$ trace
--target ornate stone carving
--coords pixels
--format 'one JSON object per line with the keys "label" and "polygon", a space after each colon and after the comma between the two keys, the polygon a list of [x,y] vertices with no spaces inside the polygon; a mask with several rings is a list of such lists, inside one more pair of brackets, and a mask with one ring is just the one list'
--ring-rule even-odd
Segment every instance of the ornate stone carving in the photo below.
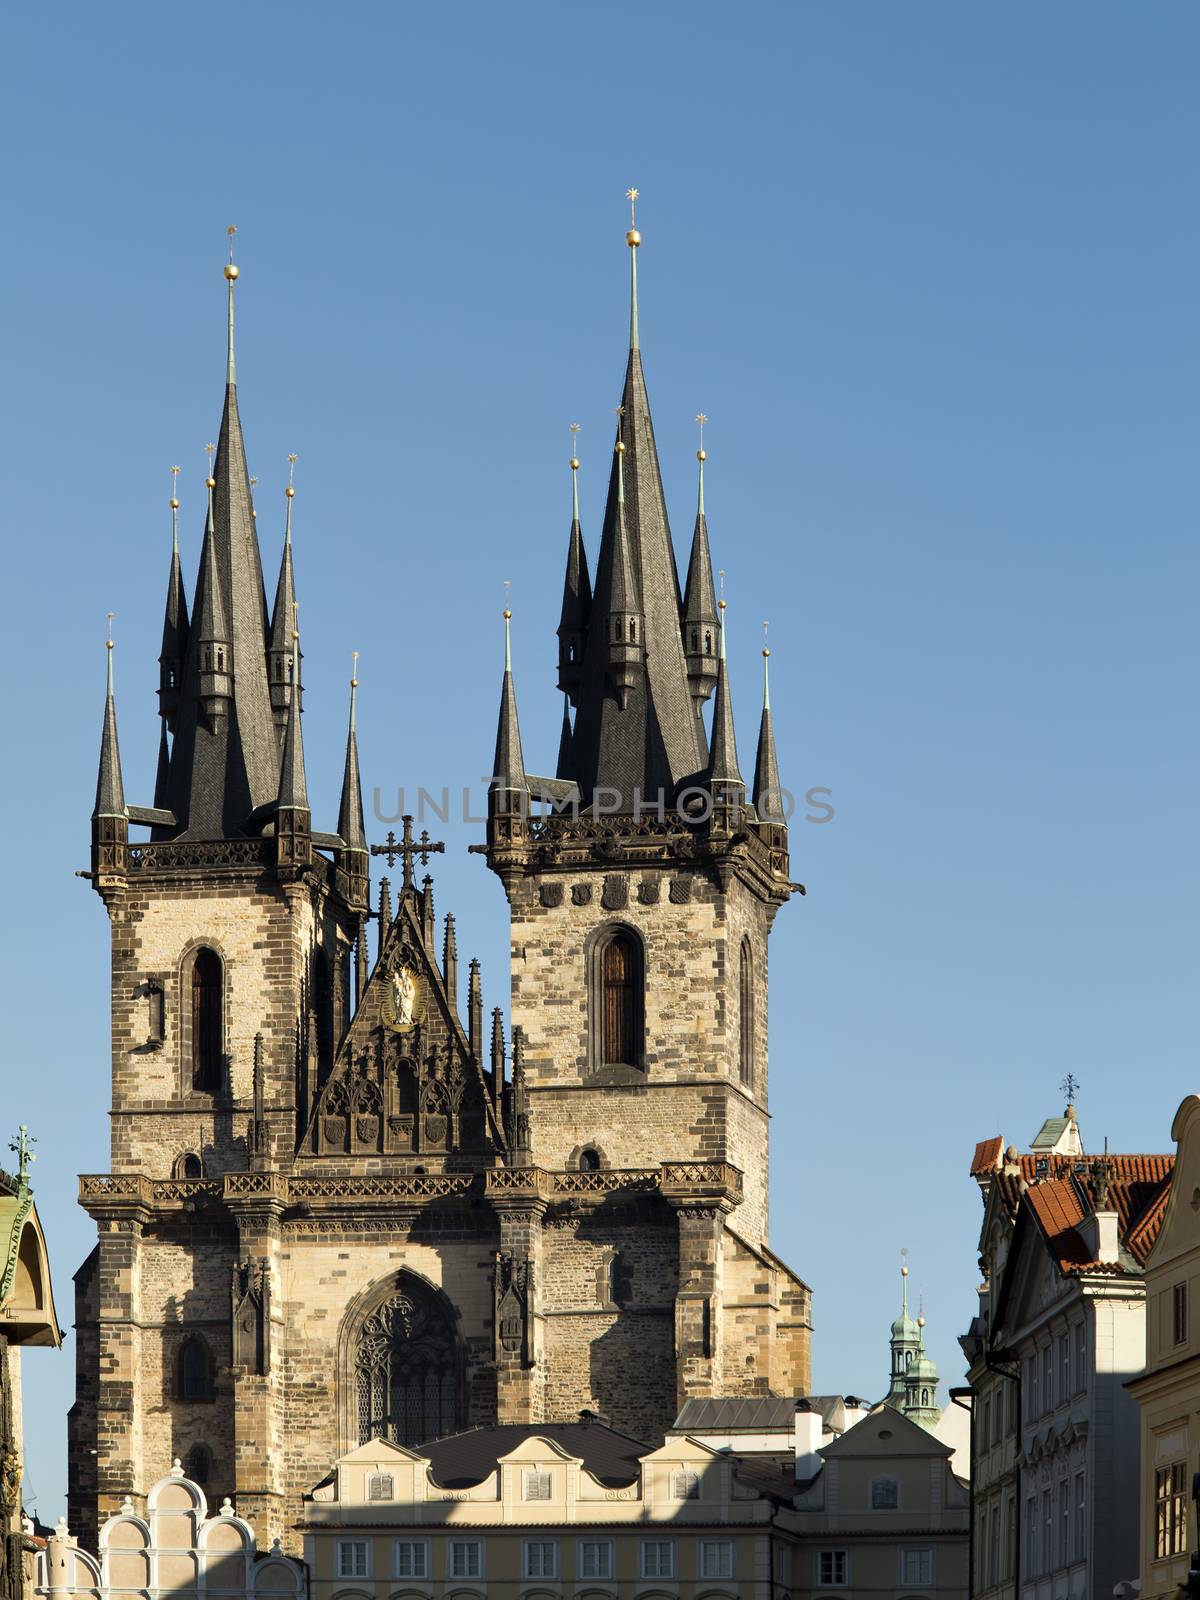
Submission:
{"label": "ornate stone carving", "polygon": [[590,904],[592,897],[592,885],[588,883],[577,883],[572,886],[572,902],[575,906],[580,907]]}
{"label": "ornate stone carving", "polygon": [[533,1264],[526,1258],[518,1258],[510,1252],[497,1252],[495,1259],[494,1284],[494,1339],[496,1360],[518,1359],[523,1367],[531,1364],[529,1330],[530,1318],[529,1314],[533,1275]]}
{"label": "ornate stone carving", "polygon": [[257,1375],[266,1375],[270,1370],[270,1280],[269,1267],[267,1261],[248,1258],[233,1267],[231,1288],[232,1362],[235,1367],[243,1367]]}
{"label": "ornate stone carving", "polygon": [[692,880],[684,876],[671,879],[669,887],[669,903],[680,905],[690,903],[692,896]]}
{"label": "ornate stone carving", "polygon": [[625,908],[628,902],[628,877],[624,874],[607,874],[604,880],[601,901],[603,907],[608,910],[616,910]]}
{"label": "ornate stone carving", "polygon": [[639,903],[646,905],[655,905],[659,903],[661,891],[661,881],[656,877],[644,878],[639,882],[637,891]]}
{"label": "ornate stone carving", "polygon": [[539,897],[542,906],[549,909],[557,908],[563,903],[564,895],[564,886],[556,881],[551,883],[544,883],[540,886]]}

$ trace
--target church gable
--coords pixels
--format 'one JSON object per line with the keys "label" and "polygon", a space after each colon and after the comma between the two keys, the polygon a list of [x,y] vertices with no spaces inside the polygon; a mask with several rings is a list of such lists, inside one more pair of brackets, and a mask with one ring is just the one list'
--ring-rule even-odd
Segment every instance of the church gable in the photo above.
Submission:
{"label": "church gable", "polygon": [[332,1070],[315,1103],[299,1154],[323,1157],[365,1156],[430,1157],[437,1161],[465,1155],[476,1160],[493,1156],[504,1147],[492,1094],[452,1004],[441,972],[428,947],[421,894],[407,885],[360,1003],[335,1056]]}

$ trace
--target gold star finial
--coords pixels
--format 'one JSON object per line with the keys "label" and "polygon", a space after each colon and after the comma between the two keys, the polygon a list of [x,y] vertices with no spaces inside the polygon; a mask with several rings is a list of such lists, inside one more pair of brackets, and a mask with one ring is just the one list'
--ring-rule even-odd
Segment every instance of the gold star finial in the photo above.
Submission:
{"label": "gold star finial", "polygon": [[233,260],[234,244],[234,237],[237,231],[236,225],[229,225],[227,229],[228,243],[228,259],[225,269],[225,277],[232,283],[238,276],[238,269]]}
{"label": "gold star finial", "polygon": [[704,447],[704,427],[708,420],[707,414],[701,412],[697,414],[695,419],[699,427],[699,445],[697,453],[697,459],[702,462],[706,459],[706,453]]}
{"label": "gold star finial", "polygon": [[771,653],[767,643],[769,626],[769,622],[765,619],[762,624],[764,643],[762,653],[765,658],[770,656]]}
{"label": "gold star finial", "polygon": [[285,491],[285,495],[289,499],[293,498],[295,493],[294,488],[294,476],[295,464],[298,458],[297,454],[292,453],[287,456],[289,464],[289,476],[288,485]]}
{"label": "gold star finial", "polygon": [[726,609],[725,588],[726,573],[725,569],[719,569],[718,578],[719,576],[720,598],[718,604],[719,608],[722,612]]}
{"label": "gold star finial", "polygon": [[206,487],[210,489],[215,488],[215,478],[212,471],[212,457],[217,447],[215,443],[209,442],[205,447],[205,451],[208,458],[206,474]]}
{"label": "gold star finial", "polygon": [[631,224],[626,236],[628,245],[634,250],[641,244],[641,236],[636,227],[636,203],[640,193],[636,187],[632,187],[626,191],[626,196],[630,203],[631,211]]}
{"label": "gold star finial", "polygon": [[570,431],[572,435],[572,450],[570,464],[573,472],[578,471],[580,464],[577,453],[577,438],[578,434],[581,430],[581,424],[574,422],[570,425]]}
{"label": "gold star finial", "polygon": [[112,623],[113,625],[114,612],[110,611],[107,614],[107,634],[106,647],[110,651],[114,648],[113,631]]}
{"label": "gold star finial", "polygon": [[171,495],[169,503],[172,510],[178,510],[180,502],[177,497],[177,481],[178,475],[181,469],[178,465],[173,465],[170,469],[173,478]]}
{"label": "gold star finial", "polygon": [[350,683],[352,688],[357,688],[358,684],[358,662],[360,658],[360,653],[356,650],[352,652],[352,676]]}

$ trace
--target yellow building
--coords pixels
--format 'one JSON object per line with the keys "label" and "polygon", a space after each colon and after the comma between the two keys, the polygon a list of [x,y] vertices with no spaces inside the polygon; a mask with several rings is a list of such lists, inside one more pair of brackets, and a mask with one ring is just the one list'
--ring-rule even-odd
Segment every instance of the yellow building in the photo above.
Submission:
{"label": "yellow building", "polygon": [[1141,1410],[1140,1564],[1141,1594],[1145,1600],[1175,1594],[1177,1585],[1187,1577],[1190,1554],[1200,1545],[1191,1498],[1193,1477],[1200,1464],[1200,1309],[1200,1251],[1200,1096],[1190,1095],[1180,1106],[1171,1129],[1178,1148],[1171,1184],[1163,1202],[1161,1228],[1145,1266],[1146,1302],[1145,1372],[1128,1385]]}
{"label": "yellow building", "polygon": [[596,1420],[575,1423],[481,1428],[435,1441],[415,1451],[376,1440],[349,1452],[306,1502],[304,1538],[314,1600],[391,1600],[411,1596],[528,1600],[566,1594],[591,1597],[669,1595],[684,1600],[733,1595],[780,1600],[789,1593],[793,1536],[776,1523],[778,1505],[794,1490],[793,1460],[749,1467],[690,1438],[673,1438],[653,1452]]}

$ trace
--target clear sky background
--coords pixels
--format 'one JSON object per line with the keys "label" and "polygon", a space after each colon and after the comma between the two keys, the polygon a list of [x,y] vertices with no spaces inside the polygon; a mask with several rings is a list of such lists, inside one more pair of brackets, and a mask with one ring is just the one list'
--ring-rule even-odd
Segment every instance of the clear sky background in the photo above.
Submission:
{"label": "clear sky background", "polygon": [[[297,451],[296,562],[304,632],[308,771],[318,827],[335,822],[351,648],[361,649],[360,739],[367,788],[470,783],[489,770],[500,681],[502,580],[511,579],[518,694],[529,766],[549,771],[558,737],[554,639],[569,516],[568,423],[581,422],[583,517],[593,562],[627,338],[626,187],[640,187],[642,347],[678,551],[685,562],[694,506],[695,412],[709,413],[707,505],[716,564],[728,570],[730,649],[743,768],[753,766],[762,619],[769,617],[783,782],[833,790],[834,821],[792,827],[792,870],[810,891],[778,915],[771,957],[772,1244],[814,1287],[816,1389],[881,1394],[905,1245],[945,1383],[961,1377],[957,1338],[974,1311],[979,1198],[966,1173],[975,1140],[998,1132],[1027,1145],[1073,1070],[1087,1145],[1159,1150],[1196,1075],[1196,762],[1200,11],[1183,3],[489,6],[133,4],[19,7],[4,30],[4,474],[4,1128],[26,1120],[41,1142],[35,1176],[64,1326],[94,1227],[74,1203],[76,1173],[109,1169],[108,927],[102,905],[72,871],[85,866],[103,693],[105,611],[115,611],[120,732],[128,799],[149,804],[158,729],[154,691],[169,543],[169,465],[177,461],[189,596],[202,526],[203,445],[217,430],[224,378],[224,225],[239,224],[239,388],[270,591],[275,587],[288,451]],[[438,911],[456,910],[461,954],[484,959],[485,1004],[506,1003],[506,905],[499,885],[467,850],[481,829],[454,820],[436,872]],[[48,1522],[61,1511],[74,1355],[27,1355],[28,1494]]]}

